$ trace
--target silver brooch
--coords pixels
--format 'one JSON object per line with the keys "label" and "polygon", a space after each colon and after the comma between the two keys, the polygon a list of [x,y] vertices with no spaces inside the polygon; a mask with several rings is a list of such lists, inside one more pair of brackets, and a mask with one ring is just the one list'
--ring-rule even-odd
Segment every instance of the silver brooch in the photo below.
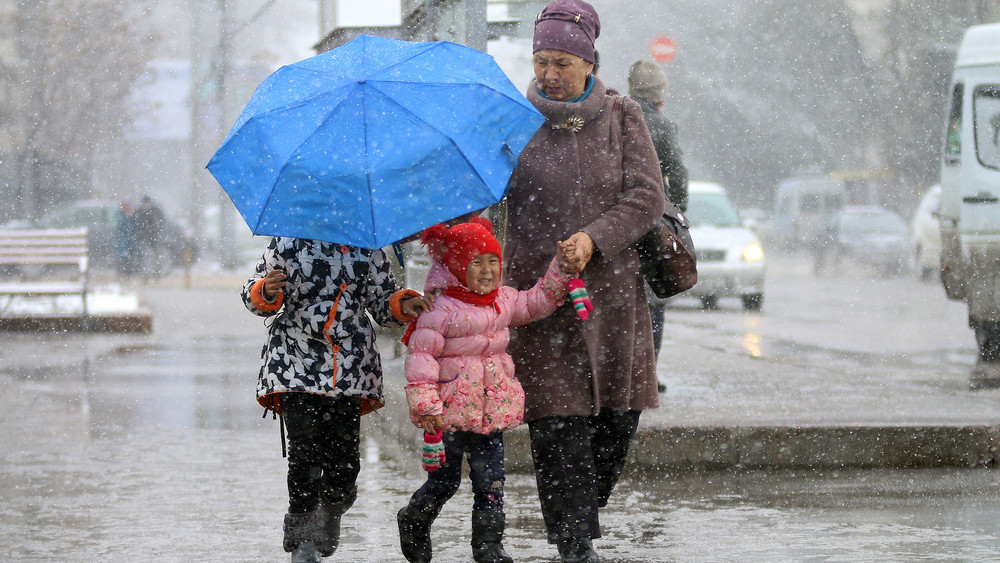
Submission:
{"label": "silver brooch", "polygon": [[585,123],[584,119],[579,116],[570,116],[566,121],[560,124],[552,124],[550,128],[557,130],[567,130],[574,133],[578,133],[583,127]]}

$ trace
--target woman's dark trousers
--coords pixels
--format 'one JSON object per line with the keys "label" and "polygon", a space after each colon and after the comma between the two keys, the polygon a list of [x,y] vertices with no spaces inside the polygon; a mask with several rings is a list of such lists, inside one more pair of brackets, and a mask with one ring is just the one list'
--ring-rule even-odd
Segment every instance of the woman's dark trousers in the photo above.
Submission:
{"label": "woman's dark trousers", "polygon": [[597,538],[601,536],[597,509],[606,505],[613,489],[621,475],[630,446],[638,425],[640,411],[616,411],[605,409],[595,416],[563,416],[542,418],[529,423],[532,455],[541,507],[550,544],[571,538]]}
{"label": "woman's dark trousers", "polygon": [[661,347],[663,335],[664,323],[664,317],[667,305],[663,302],[653,302],[651,301],[648,306],[651,318],[653,333],[654,353],[654,363],[658,357]]}

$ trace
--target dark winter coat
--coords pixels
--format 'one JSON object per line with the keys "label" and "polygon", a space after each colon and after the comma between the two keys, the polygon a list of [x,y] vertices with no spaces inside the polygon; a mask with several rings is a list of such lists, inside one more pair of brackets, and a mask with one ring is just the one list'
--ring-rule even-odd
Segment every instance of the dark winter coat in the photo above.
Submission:
{"label": "dark winter coat", "polygon": [[687,208],[688,196],[688,173],[683,161],[683,153],[679,146],[677,127],[673,122],[667,119],[653,103],[636,98],[641,107],[659,159],[662,174],[667,180],[667,197],[684,212]]}
{"label": "dark winter coat", "polygon": [[[258,377],[257,398],[261,405],[279,411],[280,405],[274,394],[285,392],[307,392],[335,397],[342,395],[361,399],[363,415],[384,405],[381,360],[375,344],[375,334],[367,313],[381,326],[400,327],[411,320],[400,311],[399,299],[407,294],[417,294],[408,290],[398,291],[385,252],[304,239],[280,237],[271,239],[251,278],[243,286],[242,295],[246,308],[256,315],[275,317],[269,328],[268,340],[262,350],[262,366]],[[282,270],[287,276],[285,290],[272,302],[267,302],[261,293],[264,277],[273,269]]]}
{"label": "dark winter coat", "polygon": [[521,290],[531,287],[546,271],[556,243],[581,230],[594,240],[596,250],[582,275],[595,309],[587,321],[579,321],[571,304],[565,304],[548,318],[513,330],[510,351],[526,394],[526,421],[554,415],[595,415],[601,408],[641,410],[658,406],[650,317],[634,242],[647,232],[664,210],[664,191],[657,157],[639,106],[632,99],[606,95],[606,88],[597,77],[592,92],[583,101],[571,103],[553,101],[542,97],[532,82],[526,96],[547,119],[520,156],[507,199],[508,213],[505,253],[507,283]]}

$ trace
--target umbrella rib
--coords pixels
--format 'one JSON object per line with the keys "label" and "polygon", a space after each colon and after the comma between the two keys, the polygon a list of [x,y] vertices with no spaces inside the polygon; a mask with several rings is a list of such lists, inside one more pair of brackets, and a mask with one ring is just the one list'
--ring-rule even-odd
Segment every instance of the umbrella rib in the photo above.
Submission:
{"label": "umbrella rib", "polygon": [[[317,99],[324,97],[330,97],[334,90],[328,89],[318,91],[311,95],[295,99],[290,103],[268,109],[260,113],[254,115],[247,121],[270,115],[275,112],[287,110],[295,107],[307,105]],[[324,77],[323,73],[312,69],[296,68],[297,71],[305,72],[322,77]],[[344,83],[343,87],[346,89],[357,82],[352,80]]]}
{"label": "umbrella rib", "polygon": [[[275,194],[275,190],[272,189],[263,205],[261,207],[261,211],[257,221],[257,228],[259,228],[264,215],[264,211],[270,204]],[[325,116],[321,125],[325,125],[330,120],[332,115],[347,101],[346,96],[329,110]],[[290,154],[294,154],[320,131],[321,127],[316,127],[314,131],[304,138],[300,142]],[[285,159],[278,173],[275,177],[277,178],[281,176],[291,163],[291,159]],[[366,138],[367,136],[367,124],[366,126]]]}
{"label": "umbrella rib", "polygon": [[[377,70],[374,70],[369,73],[366,69],[365,73],[370,82],[391,82],[399,84],[410,84],[433,85],[449,86],[460,85],[484,86],[484,83],[464,79],[459,82],[430,82],[410,80],[381,80],[371,75],[400,66],[420,56],[433,49],[442,47],[446,42],[436,42],[428,43],[424,49],[414,53],[405,59],[401,59]],[[493,88],[490,89],[507,99],[515,102],[519,105],[532,109],[535,108],[528,102],[526,106],[527,99],[522,96],[513,97]],[[475,51],[483,56],[495,59],[487,53]],[[459,47],[468,49],[470,48],[455,44]]]}
{"label": "umbrella rib", "polygon": [[[531,111],[536,111],[538,110],[519,93],[517,97],[514,97],[483,83],[472,81],[450,82],[425,82],[413,80],[388,80],[370,79],[368,82],[377,88],[377,85],[382,83],[391,84],[405,84],[443,86],[445,87],[461,85],[483,87],[489,87],[490,91]],[[384,95],[389,96],[381,90],[378,90]]]}
{"label": "umbrella rib", "polygon": [[[481,181],[483,185],[489,185],[482,176],[476,166],[472,163],[464,152],[451,136],[443,132],[435,126],[409,111],[404,106],[400,104],[391,96],[374,86],[372,87],[377,90],[388,100],[411,115],[415,119],[448,140],[457,152],[475,173],[477,178]],[[366,123],[366,133],[367,131],[367,121]]]}
{"label": "umbrella rib", "polygon": [[368,138],[369,128],[367,116],[367,97],[363,86],[361,91],[362,115],[366,117],[362,121],[364,127],[363,131],[364,161],[365,178],[369,194],[369,215],[371,219],[373,238],[373,243],[376,234],[374,228],[375,220],[374,197],[371,197],[371,171],[368,148]]}
{"label": "umbrella rib", "polygon": [[[394,68],[408,62],[417,57],[439,46],[440,43],[436,42],[426,44],[424,48],[403,59],[395,60],[390,64],[376,70],[368,71],[368,69],[364,68],[364,75],[370,79],[371,74],[384,71],[388,69]],[[369,48],[368,41],[373,36],[366,36],[366,40],[364,46],[364,50],[366,53]],[[368,58],[362,53],[362,63],[367,67]]]}

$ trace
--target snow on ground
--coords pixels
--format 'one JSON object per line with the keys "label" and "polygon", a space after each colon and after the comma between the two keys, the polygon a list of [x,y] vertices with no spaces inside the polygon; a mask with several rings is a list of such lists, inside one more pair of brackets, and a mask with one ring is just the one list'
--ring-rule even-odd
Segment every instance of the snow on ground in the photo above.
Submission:
{"label": "snow on ground", "polygon": [[[0,311],[5,316],[29,317],[36,316],[71,316],[83,314],[83,301],[79,295],[37,296],[0,295]],[[90,315],[108,315],[132,313],[139,311],[143,305],[137,292],[124,290],[119,284],[110,284],[91,288],[87,294],[87,310]]]}

